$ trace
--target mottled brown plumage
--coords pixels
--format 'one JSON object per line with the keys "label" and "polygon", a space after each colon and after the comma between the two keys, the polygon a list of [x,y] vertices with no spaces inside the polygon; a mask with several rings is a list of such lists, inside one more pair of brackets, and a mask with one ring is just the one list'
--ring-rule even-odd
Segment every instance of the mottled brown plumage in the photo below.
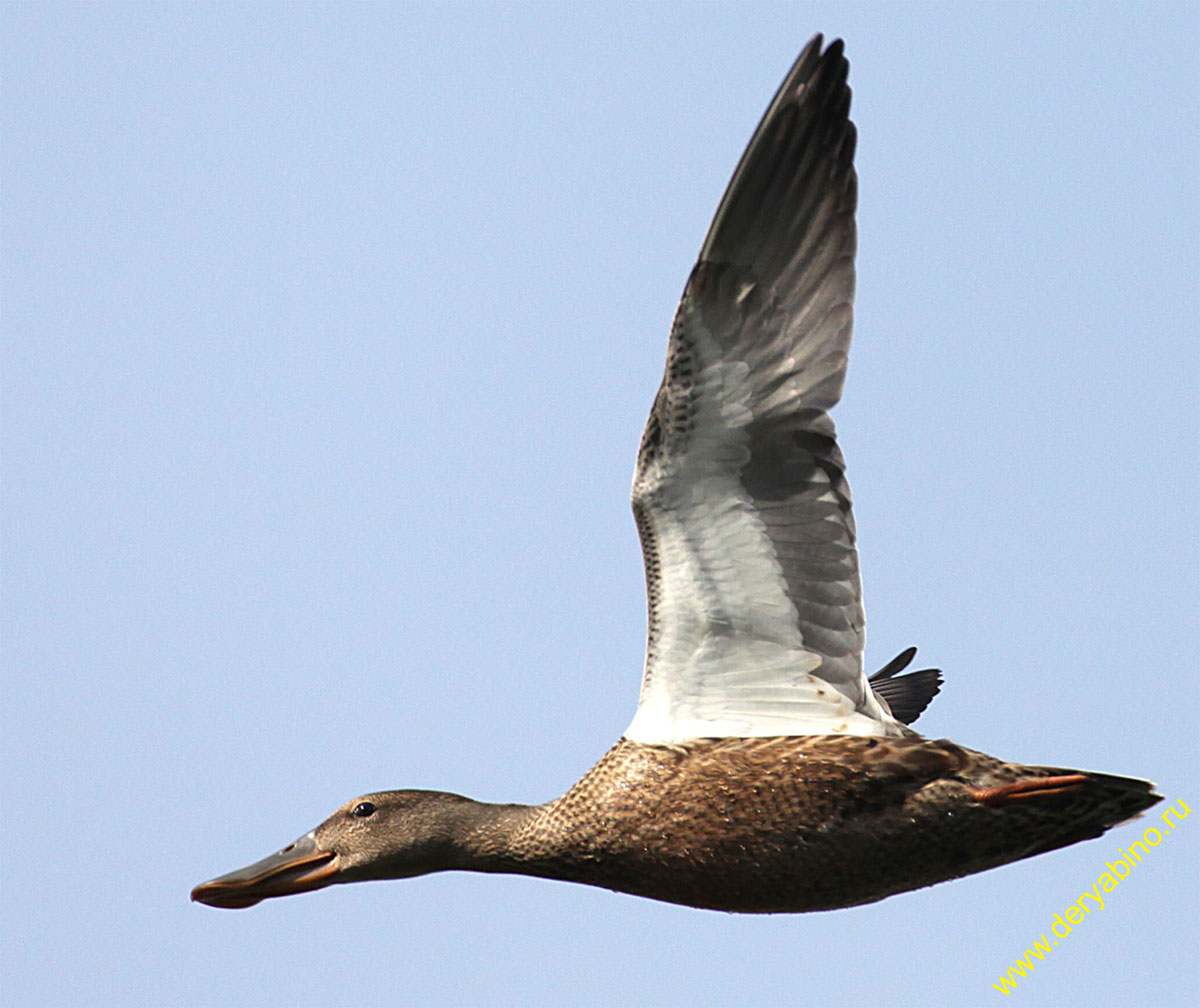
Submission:
{"label": "mottled brown plumage", "polygon": [[1074,775],[1077,771],[1010,764],[944,740],[843,736],[698,740],[678,747],[648,746],[621,739],[566,795],[537,809],[493,850],[491,869],[567,879],[690,906],[741,912],[811,911],[855,905],[994,867],[1100,834],[1157,801],[1145,782],[1094,774],[1064,793],[988,807],[973,796],[982,789],[1033,779]]}

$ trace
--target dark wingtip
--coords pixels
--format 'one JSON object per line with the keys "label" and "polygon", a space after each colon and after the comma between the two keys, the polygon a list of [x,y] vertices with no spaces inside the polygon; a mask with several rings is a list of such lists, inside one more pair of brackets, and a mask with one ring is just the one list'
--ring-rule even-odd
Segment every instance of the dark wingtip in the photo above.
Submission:
{"label": "dark wingtip", "polygon": [[870,677],[869,681],[876,694],[886,701],[894,717],[905,724],[912,724],[940,691],[943,680],[940,669],[924,669],[901,676],[896,675],[911,663],[917,652],[916,647],[910,647],[888,662],[881,670]]}
{"label": "dark wingtip", "polygon": [[913,660],[918,649],[914,646],[906,649],[890,661],[882,668],[868,679],[873,684],[888,679],[905,669]]}
{"label": "dark wingtip", "polygon": [[[853,187],[853,129],[848,119],[850,92],[846,81],[850,65],[843,55],[843,40],[835,39],[822,51],[824,36],[817,33],[806,43],[785,76],[751,138],[721,200],[698,257],[699,261],[734,261],[739,254],[743,257],[760,248],[757,240],[772,235],[780,220],[790,220],[807,206],[786,183],[802,171],[801,153],[807,149],[821,149],[828,177],[842,186]],[[794,235],[782,246],[794,252]],[[768,252],[776,248],[768,242]]]}

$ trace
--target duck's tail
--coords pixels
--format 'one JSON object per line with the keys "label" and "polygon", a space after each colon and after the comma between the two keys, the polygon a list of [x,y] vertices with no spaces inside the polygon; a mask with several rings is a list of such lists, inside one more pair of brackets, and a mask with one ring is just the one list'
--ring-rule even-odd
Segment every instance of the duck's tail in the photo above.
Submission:
{"label": "duck's tail", "polygon": [[1103,835],[1108,829],[1140,817],[1145,810],[1162,800],[1149,781],[1101,773],[1046,767],[1024,767],[1017,780],[971,791],[971,797],[985,807],[1003,811],[1005,820],[1024,819],[1024,830],[1034,841],[1018,858],[1029,857]]}

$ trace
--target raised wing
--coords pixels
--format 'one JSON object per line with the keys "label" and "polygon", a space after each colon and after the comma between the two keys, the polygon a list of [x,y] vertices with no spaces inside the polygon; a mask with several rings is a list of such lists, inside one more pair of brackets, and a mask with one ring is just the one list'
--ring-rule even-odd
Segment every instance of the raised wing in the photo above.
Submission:
{"label": "raised wing", "polygon": [[873,692],[862,670],[864,623],[850,494],[829,410],[841,396],[850,337],[854,280],[856,178],[853,167],[855,137],[841,41],[822,52],[819,35],[800,54],[757,128],[724,194],[673,321],[664,376],[640,444],[632,500],[645,560],[649,608],[646,666],[637,713],[625,736],[646,743],[669,743],[700,737],[823,734],[911,735]]}

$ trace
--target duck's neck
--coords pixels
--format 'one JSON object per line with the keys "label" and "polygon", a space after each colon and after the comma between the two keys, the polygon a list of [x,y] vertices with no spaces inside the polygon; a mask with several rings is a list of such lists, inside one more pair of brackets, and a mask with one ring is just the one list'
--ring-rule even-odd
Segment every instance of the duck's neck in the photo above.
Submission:
{"label": "duck's neck", "polygon": [[458,868],[477,871],[523,873],[522,865],[535,853],[531,835],[532,827],[545,807],[516,804],[498,804],[473,801],[456,807],[452,831]]}

